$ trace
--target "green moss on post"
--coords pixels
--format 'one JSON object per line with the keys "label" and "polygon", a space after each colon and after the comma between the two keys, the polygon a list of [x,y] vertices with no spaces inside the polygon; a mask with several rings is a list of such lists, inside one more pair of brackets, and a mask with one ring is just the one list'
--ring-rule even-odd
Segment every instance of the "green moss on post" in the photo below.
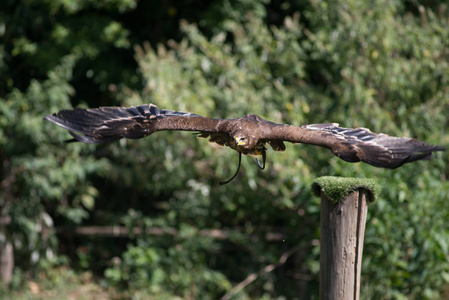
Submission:
{"label": "green moss on post", "polygon": [[313,181],[312,185],[312,189],[316,196],[320,196],[320,192],[323,192],[329,200],[333,203],[338,203],[347,197],[350,193],[355,191],[360,188],[364,189],[368,191],[369,201],[373,202],[380,192],[380,188],[376,181],[372,179],[354,178],[349,178],[329,176],[325,176],[317,178]]}

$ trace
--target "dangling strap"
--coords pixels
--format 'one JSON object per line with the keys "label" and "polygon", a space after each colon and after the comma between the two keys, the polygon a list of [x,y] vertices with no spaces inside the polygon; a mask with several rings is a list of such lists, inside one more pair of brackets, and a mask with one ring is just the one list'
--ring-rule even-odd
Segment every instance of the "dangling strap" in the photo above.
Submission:
{"label": "dangling strap", "polygon": [[237,171],[235,173],[229,180],[223,182],[219,182],[220,185],[222,185],[226,184],[230,182],[235,178],[239,171],[241,163],[241,158],[242,154],[243,153],[239,152],[239,159]]}

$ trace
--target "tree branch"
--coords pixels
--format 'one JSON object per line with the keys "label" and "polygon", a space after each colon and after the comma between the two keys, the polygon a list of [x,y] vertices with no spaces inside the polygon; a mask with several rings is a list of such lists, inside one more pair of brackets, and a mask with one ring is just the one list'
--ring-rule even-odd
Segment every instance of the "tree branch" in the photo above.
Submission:
{"label": "tree branch", "polygon": [[258,272],[251,274],[244,280],[238,284],[222,297],[221,300],[228,300],[237,293],[257,279],[257,278],[274,270],[285,263],[290,256],[302,248],[298,245],[283,253],[280,258],[278,262],[274,264],[270,264],[266,266]]}

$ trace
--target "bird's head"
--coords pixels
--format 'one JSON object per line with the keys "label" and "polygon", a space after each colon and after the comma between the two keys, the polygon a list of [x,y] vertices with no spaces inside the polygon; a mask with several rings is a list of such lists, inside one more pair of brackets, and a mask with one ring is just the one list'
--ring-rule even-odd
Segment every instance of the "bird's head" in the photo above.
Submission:
{"label": "bird's head", "polygon": [[237,136],[239,137],[234,137],[234,141],[236,146],[238,147],[239,146],[245,146],[247,143],[247,138],[242,136]]}
{"label": "bird's head", "polygon": [[234,141],[235,149],[236,150],[239,152],[243,152],[245,154],[248,152],[250,139],[247,136],[243,135],[237,135],[233,137]]}
{"label": "bird's head", "polygon": [[260,152],[256,152],[257,139],[256,139],[251,135],[237,135],[233,137],[235,148],[233,147],[237,151],[247,155],[260,155]]}
{"label": "bird's head", "polygon": [[254,154],[254,149],[259,142],[260,130],[260,123],[262,119],[255,115],[245,115],[245,116],[237,120],[232,128],[230,135],[234,144],[231,148],[233,148],[239,152],[241,152],[244,154]]}

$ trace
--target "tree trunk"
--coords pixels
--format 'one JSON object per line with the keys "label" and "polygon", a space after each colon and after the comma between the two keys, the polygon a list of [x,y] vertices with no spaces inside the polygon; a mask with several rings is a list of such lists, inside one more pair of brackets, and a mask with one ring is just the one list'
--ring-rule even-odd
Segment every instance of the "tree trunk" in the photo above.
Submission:
{"label": "tree trunk", "polygon": [[11,281],[13,272],[14,264],[14,258],[13,245],[11,240],[7,232],[7,227],[10,222],[10,216],[0,216],[0,284],[4,285],[8,285]]}

